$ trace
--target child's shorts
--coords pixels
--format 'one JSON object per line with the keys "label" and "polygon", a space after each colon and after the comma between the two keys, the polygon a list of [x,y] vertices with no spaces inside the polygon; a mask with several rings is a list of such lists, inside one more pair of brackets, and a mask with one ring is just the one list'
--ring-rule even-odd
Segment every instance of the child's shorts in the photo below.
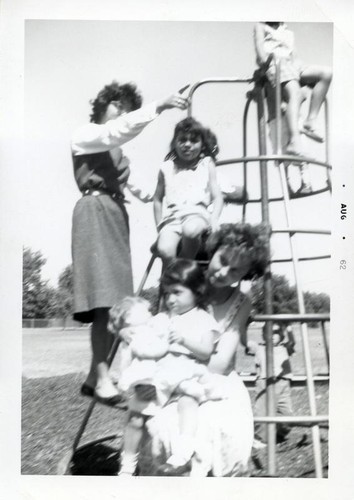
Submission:
{"label": "child's shorts", "polygon": [[182,228],[184,223],[195,218],[202,219],[205,223],[205,229],[208,229],[210,226],[210,220],[211,216],[206,207],[201,205],[196,205],[193,209],[183,210],[176,210],[170,211],[168,215],[161,221],[157,228],[160,234],[163,231],[170,231],[182,236]]}
{"label": "child's shorts", "polygon": [[[280,61],[280,83],[285,83],[294,80],[299,81],[303,70],[298,63],[294,63],[292,59],[282,58]],[[274,61],[272,61],[266,73],[268,80],[274,88],[276,85],[276,70]]]}

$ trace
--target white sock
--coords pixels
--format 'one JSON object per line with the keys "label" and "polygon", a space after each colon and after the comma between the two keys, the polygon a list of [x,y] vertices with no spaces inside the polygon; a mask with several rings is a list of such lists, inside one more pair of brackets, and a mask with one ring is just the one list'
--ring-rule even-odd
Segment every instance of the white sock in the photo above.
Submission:
{"label": "white sock", "polygon": [[138,453],[134,455],[128,455],[123,452],[122,454],[121,463],[121,467],[119,472],[118,475],[133,475],[135,472],[137,466],[139,454]]}
{"label": "white sock", "polygon": [[167,463],[173,466],[177,467],[185,465],[191,458],[194,452],[194,439],[188,436],[180,436],[178,443],[175,447],[172,454],[167,461]]}

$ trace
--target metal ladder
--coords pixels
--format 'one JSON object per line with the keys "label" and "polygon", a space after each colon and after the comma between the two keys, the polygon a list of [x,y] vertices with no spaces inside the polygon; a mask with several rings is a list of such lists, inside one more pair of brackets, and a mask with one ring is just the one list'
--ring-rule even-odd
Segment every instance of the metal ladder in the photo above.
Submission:
{"label": "metal ladder", "polygon": [[[281,107],[280,62],[275,60],[276,73],[276,154],[267,155],[266,131],[265,96],[264,87],[261,82],[254,79],[234,78],[213,78],[200,81],[193,85],[189,94],[190,104],[188,114],[192,116],[192,99],[197,89],[206,84],[229,83],[256,83],[253,92],[248,94],[243,116],[243,157],[218,161],[217,166],[243,163],[243,196],[242,221],[246,221],[246,208],[248,203],[261,203],[262,221],[269,228],[268,235],[268,258],[269,264],[264,276],[265,310],[266,314],[257,315],[252,319],[257,322],[266,322],[267,397],[267,417],[255,417],[255,422],[268,424],[268,476],[276,476],[276,423],[286,423],[311,426],[316,478],[321,478],[323,474],[319,428],[319,423],[329,423],[328,415],[317,415],[314,380],[311,359],[307,324],[314,321],[320,322],[327,365],[329,372],[329,351],[325,328],[325,323],[329,321],[329,314],[306,314],[303,292],[299,270],[299,261],[305,261],[331,258],[329,254],[310,257],[299,257],[295,239],[297,233],[330,235],[330,230],[325,230],[298,228],[293,227],[291,215],[289,191],[285,171],[284,162],[299,162],[299,157],[282,153],[280,141],[281,133]],[[272,321],[288,323],[297,322],[301,324],[301,333],[306,373],[306,382],[310,412],[310,416],[275,417],[275,395],[273,381],[274,366],[273,359],[272,328]],[[292,263],[296,286],[297,299],[299,314],[272,314],[271,263],[288,262]],[[247,120],[250,104],[255,98],[257,107],[259,156],[247,156]],[[305,196],[311,196],[331,190],[329,151],[328,105],[326,100],[325,105],[326,137],[325,143],[326,151],[326,161],[322,162],[311,158],[302,157],[300,161],[320,166],[326,169],[327,177],[327,186]],[[271,259],[271,235],[278,233],[288,233],[291,252],[291,259]],[[247,187],[248,169],[249,163],[260,163],[261,199],[247,199]],[[280,177],[282,192],[282,197],[274,198],[269,198],[268,189],[268,161],[273,161],[278,168]],[[286,226],[278,229],[270,228],[269,204],[282,201],[284,205],[286,220]]]}

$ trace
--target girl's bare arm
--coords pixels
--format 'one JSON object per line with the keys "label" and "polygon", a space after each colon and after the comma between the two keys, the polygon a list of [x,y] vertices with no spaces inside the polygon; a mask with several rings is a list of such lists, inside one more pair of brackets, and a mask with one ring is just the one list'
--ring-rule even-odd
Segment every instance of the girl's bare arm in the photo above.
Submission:
{"label": "girl's bare arm", "polygon": [[215,335],[213,331],[204,332],[202,338],[197,340],[186,337],[179,332],[173,331],[170,334],[170,342],[172,343],[176,342],[182,345],[192,352],[199,360],[203,361],[208,360],[212,353],[214,348],[214,341]]}
{"label": "girl's bare arm", "polygon": [[211,196],[213,203],[213,210],[211,218],[211,222],[212,230],[217,229],[218,221],[222,211],[224,203],[223,200],[223,196],[220,188],[217,181],[216,171],[216,167],[214,162],[210,160],[209,167],[209,184]]}
{"label": "girl's bare arm", "polygon": [[247,344],[247,337],[246,333],[247,323],[251,309],[251,302],[247,297],[243,302],[235,319],[229,330],[222,334],[217,346],[216,352],[212,355],[208,366],[211,371],[215,373],[224,374],[229,367],[234,357],[240,338],[242,344],[246,346]]}
{"label": "girl's bare arm", "polygon": [[157,185],[155,192],[153,201],[154,213],[155,221],[157,227],[162,218],[162,204],[165,193],[165,186],[163,173],[159,170]]}
{"label": "girl's bare arm", "polygon": [[265,51],[264,48],[264,27],[262,23],[258,23],[255,25],[254,32],[254,36],[255,48],[257,59],[257,63],[260,67],[261,66],[267,61],[268,55]]}

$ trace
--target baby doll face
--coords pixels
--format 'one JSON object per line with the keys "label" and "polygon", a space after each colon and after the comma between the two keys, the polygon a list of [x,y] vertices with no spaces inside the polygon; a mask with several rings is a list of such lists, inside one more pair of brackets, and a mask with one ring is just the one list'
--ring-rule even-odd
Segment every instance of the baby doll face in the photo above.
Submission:
{"label": "baby doll face", "polygon": [[146,305],[142,303],[138,303],[133,305],[125,315],[124,320],[124,326],[137,326],[146,323],[152,317],[151,313]]}
{"label": "baby doll face", "polygon": [[175,144],[175,149],[178,159],[179,159],[188,164],[193,162],[198,159],[201,153],[203,145],[200,135],[193,133],[187,132],[189,133],[182,133],[177,136]]}
{"label": "baby doll face", "polygon": [[215,287],[224,287],[229,286],[240,281],[250,270],[252,261],[248,254],[244,251],[240,252],[239,248],[221,247],[216,251],[211,260],[208,269],[208,279],[211,285]]}

